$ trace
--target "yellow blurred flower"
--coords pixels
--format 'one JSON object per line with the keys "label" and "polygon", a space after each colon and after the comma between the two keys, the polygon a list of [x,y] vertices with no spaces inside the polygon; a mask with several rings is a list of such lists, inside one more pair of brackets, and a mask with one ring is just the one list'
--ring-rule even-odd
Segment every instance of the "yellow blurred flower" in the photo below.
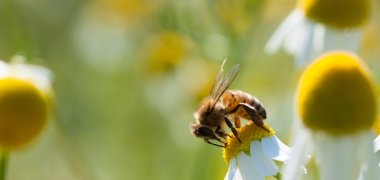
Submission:
{"label": "yellow blurred flower", "polygon": [[169,71],[182,61],[186,57],[189,50],[190,41],[185,37],[175,32],[169,31],[165,31],[148,39],[147,43],[146,43],[142,53],[147,61],[148,65],[147,63],[148,72],[155,74]]}
{"label": "yellow blurred flower", "polygon": [[222,0],[214,0],[214,1],[213,5],[216,11],[216,13],[220,19],[226,26],[226,28],[228,28],[232,30],[235,34],[241,34],[247,31],[254,22],[255,14],[255,13],[259,14],[261,5],[264,4],[260,1],[256,0],[244,0],[240,1]]}
{"label": "yellow blurred flower", "polygon": [[309,153],[315,155],[316,161],[321,179],[357,179],[359,176],[365,179],[376,179],[380,178],[380,172],[374,162],[373,145],[372,141],[373,135],[371,129],[377,115],[377,97],[375,93],[374,86],[367,68],[361,60],[356,55],[343,51],[335,51],[326,54],[316,59],[304,72],[298,85],[296,96],[296,105],[299,118],[302,122],[295,137],[294,154],[289,161],[284,170],[284,179],[297,179],[298,175],[297,168],[304,164]]}
{"label": "yellow blurred flower", "polygon": [[359,48],[362,32],[361,28],[365,25],[368,20],[372,5],[371,0],[299,0],[296,7],[283,22],[272,36],[265,47],[267,52],[272,53],[276,51],[283,45],[285,50],[290,53],[295,55],[297,65],[302,65],[320,55],[324,52],[331,50],[339,49],[357,52]]}
{"label": "yellow blurred flower", "polygon": [[157,1],[147,0],[95,0],[89,4],[89,9],[94,18],[96,18],[104,23],[109,25],[122,26],[128,25],[130,22],[148,15],[157,7]]}
{"label": "yellow blurred flower", "polygon": [[[50,71],[42,67],[33,65],[28,65],[18,62],[6,63],[0,60],[0,148],[6,151],[16,150],[22,148],[28,144],[40,134],[48,119],[50,105],[52,96],[50,84]],[[18,56],[12,60],[17,60],[22,59],[22,57]]]}

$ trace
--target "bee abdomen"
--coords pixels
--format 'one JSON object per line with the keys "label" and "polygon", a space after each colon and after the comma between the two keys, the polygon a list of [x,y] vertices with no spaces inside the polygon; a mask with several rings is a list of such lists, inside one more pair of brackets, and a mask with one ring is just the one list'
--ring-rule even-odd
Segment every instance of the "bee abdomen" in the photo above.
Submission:
{"label": "bee abdomen", "polygon": [[256,98],[252,96],[251,96],[252,98],[250,103],[256,110],[258,114],[259,115],[264,119],[266,119],[266,111],[261,102]]}
{"label": "bee abdomen", "polygon": [[266,119],[266,111],[263,106],[261,102],[258,99],[251,95],[247,93],[243,92],[239,90],[227,90],[224,94],[222,98],[223,103],[228,113],[236,113],[243,117],[247,116],[245,112],[242,112],[242,109],[238,109],[237,106],[238,108],[239,103],[245,103],[249,104],[255,108],[257,112],[257,113],[262,119]]}

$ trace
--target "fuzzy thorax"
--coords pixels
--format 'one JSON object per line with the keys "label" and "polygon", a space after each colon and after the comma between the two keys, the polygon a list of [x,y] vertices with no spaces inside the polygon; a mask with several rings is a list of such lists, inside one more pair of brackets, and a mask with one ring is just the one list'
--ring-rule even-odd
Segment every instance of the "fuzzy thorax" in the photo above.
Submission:
{"label": "fuzzy thorax", "polygon": [[227,163],[229,163],[231,159],[231,158],[236,157],[238,153],[243,152],[247,154],[251,153],[250,152],[250,143],[255,140],[260,141],[262,138],[270,136],[275,134],[274,130],[270,128],[267,124],[264,124],[264,127],[268,130],[266,130],[261,127],[256,126],[253,122],[242,127],[237,129],[239,138],[240,138],[241,142],[239,142],[237,138],[231,133],[230,135],[231,137],[226,138],[226,146],[224,149],[223,153],[223,157]]}

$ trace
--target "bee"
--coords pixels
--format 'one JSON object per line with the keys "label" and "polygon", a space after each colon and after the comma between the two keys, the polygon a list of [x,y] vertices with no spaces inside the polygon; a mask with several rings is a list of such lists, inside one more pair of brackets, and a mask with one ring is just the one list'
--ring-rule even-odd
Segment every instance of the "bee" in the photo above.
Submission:
{"label": "bee", "polygon": [[[241,125],[240,118],[252,121],[256,125],[269,132],[264,126],[263,120],[266,120],[266,111],[260,101],[252,95],[239,90],[226,90],[228,88],[235,78],[239,70],[240,66],[239,64],[236,65],[224,76],[223,68],[226,61],[225,59],[213,83],[209,96],[204,99],[194,115],[196,121],[191,126],[191,133],[198,138],[202,138],[205,142],[218,147],[225,147],[225,140],[227,136],[231,136],[224,130],[225,124],[229,127],[234,136],[241,142],[238,136],[237,130],[234,127],[239,128]],[[212,139],[224,144],[222,145],[211,142]],[[233,118],[235,127],[231,122]]]}

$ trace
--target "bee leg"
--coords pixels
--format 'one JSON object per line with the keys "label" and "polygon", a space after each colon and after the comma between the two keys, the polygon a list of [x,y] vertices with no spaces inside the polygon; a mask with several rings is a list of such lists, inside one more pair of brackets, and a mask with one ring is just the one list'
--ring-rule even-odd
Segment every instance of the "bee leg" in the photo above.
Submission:
{"label": "bee leg", "polygon": [[232,138],[229,134],[223,131],[219,125],[216,130],[215,131],[215,132],[218,136],[224,138],[222,139],[226,139],[227,136],[231,138]]}
{"label": "bee leg", "polygon": [[240,128],[241,126],[240,118],[236,116],[233,118],[235,119],[234,122],[236,128]]}
{"label": "bee leg", "polygon": [[208,139],[204,139],[205,142],[212,145],[219,147],[226,147],[224,146],[210,142]]}
{"label": "bee leg", "polygon": [[228,118],[228,117],[225,116],[224,119],[227,125],[231,130],[234,135],[238,140],[241,144],[241,141],[238,136],[237,130],[234,128],[232,124]]}
{"label": "bee leg", "polygon": [[262,128],[268,132],[270,132],[264,125],[263,119],[259,116],[257,110],[253,107],[245,103],[239,103],[238,106],[240,106],[244,108],[244,109],[250,117],[251,119],[254,123],[256,125]]}

